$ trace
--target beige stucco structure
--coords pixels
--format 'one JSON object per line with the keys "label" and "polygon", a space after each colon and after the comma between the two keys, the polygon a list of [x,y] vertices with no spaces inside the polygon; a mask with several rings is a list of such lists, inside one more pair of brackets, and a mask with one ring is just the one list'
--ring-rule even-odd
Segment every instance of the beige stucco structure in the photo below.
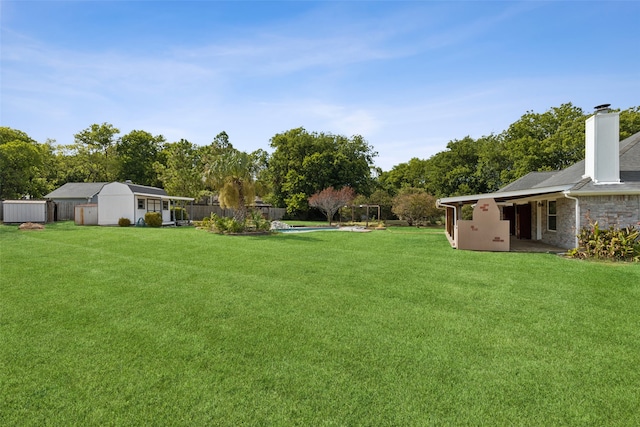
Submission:
{"label": "beige stucco structure", "polygon": [[509,220],[502,220],[500,211],[494,199],[492,198],[479,199],[474,207],[472,220],[459,220],[457,223],[454,238],[456,248],[466,250],[495,251],[510,251],[509,224]]}

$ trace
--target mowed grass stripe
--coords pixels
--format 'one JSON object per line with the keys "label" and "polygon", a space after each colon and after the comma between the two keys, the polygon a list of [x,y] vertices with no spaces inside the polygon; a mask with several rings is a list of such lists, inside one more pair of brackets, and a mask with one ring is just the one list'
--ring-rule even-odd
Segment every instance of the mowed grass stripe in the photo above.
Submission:
{"label": "mowed grass stripe", "polygon": [[7,424],[171,425],[371,425],[480,424],[525,425],[580,424],[615,425],[637,423],[640,272],[637,266],[578,262],[544,254],[498,254],[450,250],[444,236],[428,230],[395,229],[364,234],[332,232],[251,237],[218,236],[190,228],[160,229],[77,227],[67,223],[51,225],[43,232],[19,232],[13,227],[0,227],[2,288],[0,333],[0,421]]}

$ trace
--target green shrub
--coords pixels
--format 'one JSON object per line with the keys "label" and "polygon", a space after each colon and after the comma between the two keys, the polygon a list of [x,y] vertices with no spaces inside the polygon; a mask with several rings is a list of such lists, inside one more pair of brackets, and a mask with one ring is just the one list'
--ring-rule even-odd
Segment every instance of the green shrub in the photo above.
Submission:
{"label": "green shrub", "polygon": [[218,233],[225,234],[242,233],[248,230],[247,222],[243,223],[239,222],[233,218],[221,217],[213,213],[212,213],[210,218],[205,218],[203,221],[203,227],[211,231]]}
{"label": "green shrub", "polygon": [[254,211],[248,219],[243,222],[240,222],[233,218],[222,217],[212,213],[210,217],[204,218],[201,223],[202,228],[221,234],[231,234],[269,231],[271,225],[270,221],[262,217],[261,213]]}
{"label": "green shrub", "polygon": [[262,213],[258,211],[251,211],[251,217],[249,223],[249,227],[253,228],[256,231],[269,231],[271,226],[271,222],[267,219],[263,217]]}
{"label": "green shrub", "polygon": [[601,229],[597,221],[581,229],[578,235],[579,247],[570,251],[570,255],[577,258],[589,258],[616,261],[627,261],[640,262],[640,230],[633,226],[627,227],[621,229],[616,227],[611,226],[607,229]]}
{"label": "green shrub", "polygon": [[129,227],[131,224],[131,220],[127,218],[123,217],[120,217],[118,221],[118,225],[121,227]]}
{"label": "green shrub", "polygon": [[145,215],[144,220],[147,226],[152,227],[161,227],[162,225],[162,218],[161,213],[157,212],[147,212]]}

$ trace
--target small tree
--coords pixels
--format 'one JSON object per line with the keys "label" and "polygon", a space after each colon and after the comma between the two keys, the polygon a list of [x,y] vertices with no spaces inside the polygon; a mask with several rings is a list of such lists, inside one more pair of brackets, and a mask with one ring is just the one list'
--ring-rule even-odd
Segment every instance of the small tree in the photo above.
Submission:
{"label": "small tree", "polygon": [[392,210],[399,218],[407,221],[410,226],[417,225],[424,221],[433,221],[442,214],[436,208],[435,198],[421,189],[413,188],[407,188],[402,190],[400,194],[394,197]]}
{"label": "small tree", "polygon": [[344,187],[339,190],[334,189],[332,186],[312,195],[308,200],[309,206],[316,208],[322,211],[327,217],[330,226],[333,217],[340,208],[350,203],[355,198],[355,191],[350,187]]}

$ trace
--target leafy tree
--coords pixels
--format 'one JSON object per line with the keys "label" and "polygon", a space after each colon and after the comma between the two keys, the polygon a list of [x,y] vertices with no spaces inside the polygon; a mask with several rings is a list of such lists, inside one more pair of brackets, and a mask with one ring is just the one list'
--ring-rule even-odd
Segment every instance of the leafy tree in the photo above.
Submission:
{"label": "leafy tree", "polygon": [[86,182],[104,182],[113,181],[117,175],[117,168],[115,148],[116,140],[116,135],[121,132],[112,125],[107,123],[101,124],[94,124],[74,135],[74,144],[65,148],[77,157],[76,167]]}
{"label": "leafy tree", "polygon": [[35,198],[43,196],[52,187],[49,178],[49,166],[54,158],[50,143],[40,144],[32,139],[24,132],[7,127],[0,127],[0,198],[5,199],[23,198],[27,196]]}
{"label": "leafy tree", "polygon": [[622,111],[620,113],[620,140],[625,139],[638,132],[640,132],[640,106],[636,106]]}
{"label": "leafy tree", "polygon": [[482,193],[487,189],[483,176],[476,174],[482,143],[468,136],[462,139],[450,141],[447,145],[447,149],[431,157],[428,163],[428,182],[426,186],[427,191],[439,197],[443,196]]}
{"label": "leafy tree", "polygon": [[568,166],[584,158],[584,129],[586,116],[580,108],[569,103],[554,107],[542,114],[529,111],[507,129],[503,134],[505,154],[512,166],[508,169],[503,171],[502,180],[507,183],[519,178],[532,171],[559,170]]}
{"label": "leafy tree", "polygon": [[404,188],[393,200],[393,205],[392,210],[399,218],[407,221],[410,226],[414,225],[418,225],[422,222],[427,221],[434,222],[442,216],[442,212],[436,208],[436,202],[435,198],[422,189],[410,188]]}
{"label": "leafy tree", "polygon": [[349,187],[343,187],[342,189],[336,190],[332,186],[312,195],[308,200],[309,206],[319,209],[325,214],[330,226],[333,217],[338,210],[351,202],[355,198],[355,193],[353,189]]}
{"label": "leafy tree", "polygon": [[478,146],[478,160],[475,169],[476,180],[478,193],[483,192],[492,192],[497,190],[507,184],[503,180],[503,172],[509,170],[512,165],[506,155],[502,135],[492,134],[488,136],[484,136],[477,140]]}
{"label": "leafy tree", "polygon": [[389,193],[396,194],[402,187],[427,188],[429,183],[429,161],[416,158],[412,158],[409,162],[399,164],[393,167],[391,171],[381,173],[378,181],[381,187]]}
{"label": "leafy tree", "polygon": [[360,194],[370,195],[374,183],[371,174],[373,158],[377,155],[364,139],[358,135],[348,138],[343,136],[321,133],[309,133],[303,128],[297,128],[274,136],[270,141],[274,151],[269,159],[268,172],[273,191],[273,201],[280,206],[285,206],[290,214],[304,215],[309,211],[308,198],[315,193],[329,187],[340,188],[348,186]]}
{"label": "leafy tree", "polygon": [[198,198],[204,190],[203,175],[202,152],[197,146],[182,138],[179,142],[169,143],[165,144],[162,150],[159,154],[160,160],[155,162],[153,167],[164,187],[167,192],[172,195]]}
{"label": "leafy tree", "polygon": [[159,153],[165,141],[164,137],[160,135],[154,137],[151,133],[140,130],[134,130],[126,135],[124,135],[116,145],[115,151],[118,157],[119,168],[118,179],[123,181],[128,179],[135,183],[143,185],[156,186],[160,185],[157,173],[153,166],[155,162],[159,160]]}

